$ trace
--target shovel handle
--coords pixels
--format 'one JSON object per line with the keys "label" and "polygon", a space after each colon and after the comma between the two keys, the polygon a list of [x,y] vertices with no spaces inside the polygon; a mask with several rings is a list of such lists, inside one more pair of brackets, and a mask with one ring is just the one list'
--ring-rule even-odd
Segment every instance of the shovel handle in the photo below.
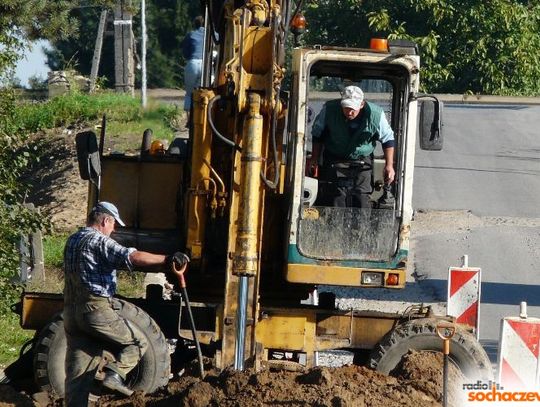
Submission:
{"label": "shovel handle", "polygon": [[454,335],[456,330],[455,325],[451,325],[441,324],[436,327],[436,329],[437,335],[444,341],[444,345],[443,350],[444,355],[449,355],[450,351],[450,340]]}
{"label": "shovel handle", "polygon": [[186,283],[184,275],[187,269],[187,263],[180,267],[177,267],[177,266],[173,261],[171,267],[173,273],[177,276],[179,283],[180,287],[182,288],[186,288]]}

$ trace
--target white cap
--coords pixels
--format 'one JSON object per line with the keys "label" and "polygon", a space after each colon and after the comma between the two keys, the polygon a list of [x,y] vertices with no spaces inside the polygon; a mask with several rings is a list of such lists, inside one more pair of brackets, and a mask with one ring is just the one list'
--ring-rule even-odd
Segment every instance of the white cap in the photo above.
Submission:
{"label": "white cap", "polygon": [[364,93],[359,87],[355,86],[347,86],[342,93],[341,106],[345,108],[350,108],[355,110],[359,110],[361,108],[364,97]]}
{"label": "white cap", "polygon": [[107,214],[113,217],[118,224],[125,227],[125,223],[121,220],[117,207],[113,204],[109,202],[104,201],[100,201],[92,210],[93,211]]}

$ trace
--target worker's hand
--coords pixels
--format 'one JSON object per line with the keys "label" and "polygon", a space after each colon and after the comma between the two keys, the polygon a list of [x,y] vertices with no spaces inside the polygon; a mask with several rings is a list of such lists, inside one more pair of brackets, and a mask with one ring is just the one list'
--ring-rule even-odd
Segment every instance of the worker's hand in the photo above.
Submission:
{"label": "worker's hand", "polygon": [[182,272],[185,270],[185,266],[190,262],[190,258],[184,253],[177,251],[179,252],[176,252],[172,255],[167,256],[166,262],[169,269],[174,271],[175,273]]}
{"label": "worker's hand", "polygon": [[317,178],[318,176],[318,165],[317,160],[316,160],[312,158],[307,158],[306,163],[305,175],[311,177]]}
{"label": "worker's hand", "polygon": [[180,287],[186,288],[186,284],[184,274],[186,270],[187,265],[190,261],[189,257],[185,254],[181,252],[176,252],[172,255],[168,255],[166,259],[166,263],[168,268],[167,271],[166,276],[177,277]]}
{"label": "worker's hand", "polygon": [[388,185],[394,182],[395,176],[395,171],[392,165],[388,165],[390,166],[385,166],[384,171],[384,178],[385,184],[389,184]]}

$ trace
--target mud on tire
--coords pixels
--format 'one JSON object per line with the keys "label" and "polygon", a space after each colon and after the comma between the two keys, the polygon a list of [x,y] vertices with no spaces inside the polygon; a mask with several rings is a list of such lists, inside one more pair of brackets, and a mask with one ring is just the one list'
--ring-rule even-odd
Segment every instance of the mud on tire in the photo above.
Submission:
{"label": "mud on tire", "polygon": [[[369,366],[385,374],[389,374],[397,365],[401,359],[410,349],[420,351],[424,350],[442,352],[443,341],[439,338],[436,332],[437,319],[423,318],[403,323],[388,333],[372,351],[369,358]],[[473,335],[458,325],[456,325],[456,331],[450,342],[450,359],[461,371],[468,378],[474,380],[489,380],[493,378],[491,363],[485,351]]]}
{"label": "mud on tire", "polygon": [[[164,336],[159,327],[147,313],[138,307],[128,302],[121,300],[115,300],[115,307],[121,316],[127,319],[139,328],[146,336],[149,345],[145,354],[137,366],[128,376],[128,385],[135,390],[142,390],[148,394],[167,384],[170,371],[170,360],[167,343]],[[64,331],[64,323],[62,314],[57,314],[53,319],[40,333],[36,341],[34,353],[34,374],[36,383],[41,390],[53,393],[59,397],[63,397],[64,393],[65,369],[64,365],[66,350],[66,337]]]}

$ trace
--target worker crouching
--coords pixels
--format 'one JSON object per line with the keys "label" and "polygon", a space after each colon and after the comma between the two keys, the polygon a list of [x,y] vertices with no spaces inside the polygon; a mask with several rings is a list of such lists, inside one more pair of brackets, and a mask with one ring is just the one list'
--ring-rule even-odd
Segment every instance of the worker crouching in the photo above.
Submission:
{"label": "worker crouching", "polygon": [[64,251],[64,269],[65,277],[64,300],[64,326],[67,342],[66,361],[65,406],[86,406],[97,366],[102,362],[103,349],[112,350],[113,360],[107,361],[103,369],[104,376],[102,386],[108,389],[128,396],[134,393],[124,382],[128,373],[135,367],[146,351],[148,345],[145,335],[133,324],[118,313],[117,300],[113,299],[117,286],[116,268],[126,268],[166,265],[176,258],[182,261],[181,268],[187,264],[187,256],[168,256],[146,252],[124,247],[110,237],[115,228],[115,223],[125,226],[115,205],[108,202],[99,202],[90,212],[86,227],[69,236]]}

